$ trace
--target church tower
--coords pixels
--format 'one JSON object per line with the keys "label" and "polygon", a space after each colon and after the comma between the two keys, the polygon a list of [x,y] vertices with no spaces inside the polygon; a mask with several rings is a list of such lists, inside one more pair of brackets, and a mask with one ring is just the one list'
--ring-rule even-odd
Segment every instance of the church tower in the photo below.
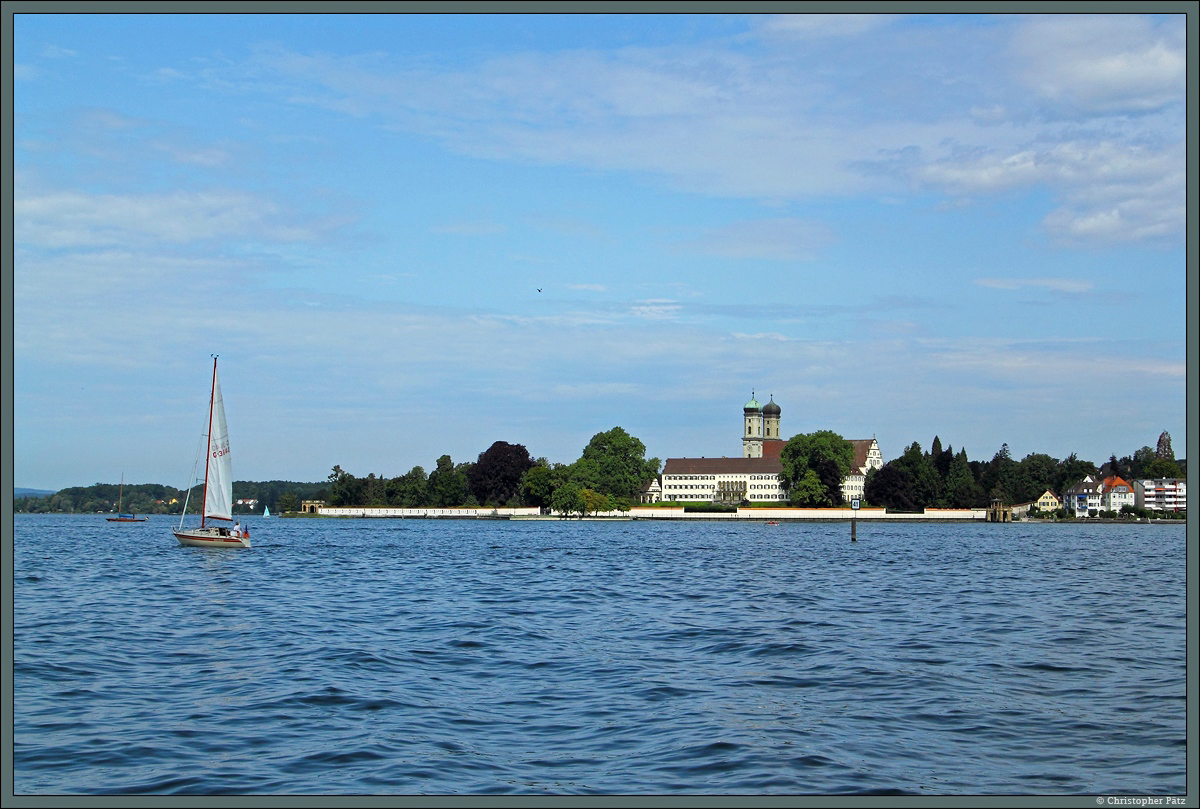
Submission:
{"label": "church tower", "polygon": [[752,399],[744,405],[744,428],[742,440],[744,458],[761,458],[763,454],[763,440],[764,422],[762,409],[752,393]]}
{"label": "church tower", "polygon": [[781,440],[780,429],[780,421],[781,409],[773,400],[773,394],[768,404],[764,406],[762,410],[764,423],[764,440]]}

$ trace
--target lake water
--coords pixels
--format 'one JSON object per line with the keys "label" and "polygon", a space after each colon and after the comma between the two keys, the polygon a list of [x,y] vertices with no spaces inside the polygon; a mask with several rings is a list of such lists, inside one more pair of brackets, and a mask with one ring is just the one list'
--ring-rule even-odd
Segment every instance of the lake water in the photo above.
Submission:
{"label": "lake water", "polygon": [[1185,790],[1185,533],[1183,525],[863,524],[851,544],[848,525],[253,519],[251,550],[182,548],[170,534],[171,518],[120,526],[97,516],[16,515],[14,545],[14,789],[17,794],[769,794],[1183,794]]}

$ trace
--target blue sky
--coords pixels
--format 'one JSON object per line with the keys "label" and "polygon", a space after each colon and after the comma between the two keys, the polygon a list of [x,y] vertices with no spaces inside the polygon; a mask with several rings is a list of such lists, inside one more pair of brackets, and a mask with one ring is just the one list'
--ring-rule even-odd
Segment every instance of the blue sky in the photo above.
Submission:
{"label": "blue sky", "polygon": [[394,476],[444,455],[471,461],[497,439],[526,445],[533,455],[570,463],[593,434],[620,424],[659,457],[740,455],[740,408],[752,392],[781,404],[784,435],[830,428],[850,438],[877,436],[886,460],[935,437],[984,461],[1000,449],[1102,460],[1153,444],[1164,429],[1185,455],[1185,21],[1183,16],[535,15],[19,15],[15,16],[14,483],[47,490],[108,480],[186,484],[206,412],[210,354],[218,353],[237,479],[324,480],[331,467]]}

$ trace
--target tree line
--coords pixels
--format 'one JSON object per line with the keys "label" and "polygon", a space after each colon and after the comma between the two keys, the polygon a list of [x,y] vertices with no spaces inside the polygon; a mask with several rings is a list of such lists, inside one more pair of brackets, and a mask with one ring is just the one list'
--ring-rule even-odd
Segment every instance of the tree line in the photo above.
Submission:
{"label": "tree line", "polygon": [[867,474],[864,495],[869,504],[899,511],[919,511],[925,508],[955,508],[986,507],[994,499],[1008,505],[1034,502],[1047,490],[1061,498],[1065,490],[1090,475],[1095,479],[1117,476],[1128,482],[1144,478],[1180,478],[1185,476],[1186,462],[1175,460],[1168,433],[1163,432],[1156,449],[1145,446],[1130,455],[1118,459],[1114,454],[1100,466],[1079,458],[1074,453],[1061,460],[1042,453],[1030,453],[1020,460],[1013,458],[1006,442],[987,462],[969,460],[964,449],[955,452],[952,446],[943,447],[937,435],[926,453],[916,441],[908,446],[900,456]]}
{"label": "tree line", "polygon": [[[1114,475],[1128,482],[1143,478],[1184,478],[1187,463],[1175,460],[1168,433],[1163,432],[1155,449],[1146,446],[1119,460],[1114,454],[1100,467],[1073,454],[1061,460],[1042,453],[1032,453],[1019,460],[1013,458],[1007,444],[1003,444],[990,461],[969,460],[965,450],[943,445],[936,435],[928,452],[915,441],[904,449],[901,455],[866,475],[864,493],[865,504],[897,511],[921,511],[926,508],[984,508],[997,499],[1008,505],[1034,502],[1048,489],[1060,498],[1066,489],[1090,475],[1099,480]],[[854,466],[853,444],[835,432],[824,430],[792,437],[781,450],[781,484],[788,505],[800,507],[827,507],[843,505],[842,483]]]}
{"label": "tree line", "polygon": [[[324,501],[333,506],[421,508],[532,506],[568,514],[583,514],[626,509],[639,502],[643,487],[658,476],[662,463],[656,458],[645,459],[645,444],[619,427],[594,435],[573,464],[551,463],[543,457],[534,459],[523,445],[496,441],[472,462],[454,463],[449,455],[440,456],[429,474],[419,465],[392,479],[372,473],[360,478],[335,465],[326,481],[313,483],[282,481],[234,481],[234,514],[261,513],[265,506],[278,513],[297,510],[304,499]],[[1072,454],[1062,460],[1036,452],[1016,461],[1004,443],[990,461],[969,460],[964,449],[944,448],[938,435],[927,452],[914,440],[901,455],[866,475],[864,498],[867,504],[899,511],[918,511],[928,508],[986,507],[994,498],[1009,504],[1032,502],[1048,489],[1058,495],[1088,475],[1101,478],[1113,474],[1129,481],[1140,478],[1180,478],[1186,475],[1186,461],[1175,460],[1168,433],[1161,434],[1156,448],[1144,447],[1121,459],[1113,455],[1099,467]],[[789,505],[806,507],[842,505],[842,483],[853,467],[853,445],[835,432],[825,430],[793,436],[781,449],[781,483]],[[190,492],[158,484],[97,484],[87,487],[72,487],[48,496],[14,498],[14,512],[93,513],[121,510],[144,514],[178,514],[188,496],[193,513],[201,495],[199,485]]]}
{"label": "tree line", "polygon": [[[661,464],[658,458],[645,459],[645,444],[619,426],[593,436],[578,459],[571,464],[553,463],[544,458],[533,459],[525,446],[497,440],[472,462],[455,463],[449,455],[442,455],[428,473],[419,465],[393,478],[372,473],[360,478],[336,464],[325,482],[313,483],[235,481],[233,488],[234,514],[261,513],[265,506],[277,514],[297,510],[304,500],[322,500],[333,506],[424,508],[532,506],[574,515],[627,509],[639,501],[641,489],[658,475]],[[110,512],[117,510],[118,490],[117,484],[99,484],[65,489],[47,497],[28,497],[14,500],[14,511],[71,513]],[[144,514],[179,514],[187,492],[155,484],[124,486],[123,510]],[[199,485],[192,490],[190,511],[194,511],[201,495]],[[238,500],[257,500],[253,506],[237,504]]]}
{"label": "tree line", "polygon": [[[115,484],[97,483],[91,486],[66,488],[50,495],[15,498],[13,506],[16,513],[113,513],[119,510],[139,514],[180,514],[186,500],[189,513],[197,513],[202,495],[202,485],[193,486],[191,492],[159,484]],[[285,481],[235,481],[233,485],[234,514],[261,513],[266,506],[276,513],[296,509],[302,500],[325,500],[329,486],[325,483],[309,483]],[[239,500],[256,501],[253,505],[237,504]]]}
{"label": "tree line", "polygon": [[497,440],[472,462],[454,463],[450,455],[442,455],[428,474],[420,465],[392,479],[372,473],[360,478],[335,465],[328,479],[328,505],[409,508],[504,507],[530,506],[578,515],[619,509],[624,510],[638,502],[643,486],[657,476],[661,464],[657,458],[645,459],[645,444],[619,426],[593,436],[578,459],[570,464],[552,463],[543,457],[533,458],[525,446]]}

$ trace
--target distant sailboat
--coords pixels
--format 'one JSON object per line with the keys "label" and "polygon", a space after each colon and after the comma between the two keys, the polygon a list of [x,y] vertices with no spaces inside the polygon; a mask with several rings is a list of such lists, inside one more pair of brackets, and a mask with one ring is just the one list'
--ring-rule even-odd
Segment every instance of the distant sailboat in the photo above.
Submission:
{"label": "distant sailboat", "polygon": [[118,515],[115,517],[108,517],[106,521],[115,522],[135,522],[146,521],[148,518],[137,518],[134,513],[122,513],[123,493],[123,472],[119,489]]}
{"label": "distant sailboat", "polygon": [[269,509],[269,506],[264,505],[264,510],[263,517],[266,518],[271,516]]}
{"label": "distant sailboat", "polygon": [[232,522],[232,471],[227,427],[221,391],[217,373],[217,360],[214,355],[212,382],[210,400],[205,479],[199,527],[183,529],[183,521],[187,506],[186,498],[178,529],[173,532],[181,545],[204,547],[250,547],[248,531],[239,525],[232,529],[222,526],[207,526],[206,519]]}

